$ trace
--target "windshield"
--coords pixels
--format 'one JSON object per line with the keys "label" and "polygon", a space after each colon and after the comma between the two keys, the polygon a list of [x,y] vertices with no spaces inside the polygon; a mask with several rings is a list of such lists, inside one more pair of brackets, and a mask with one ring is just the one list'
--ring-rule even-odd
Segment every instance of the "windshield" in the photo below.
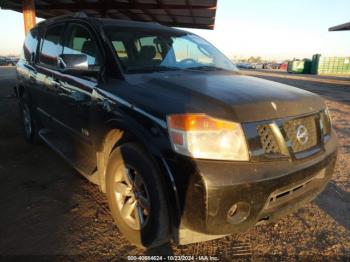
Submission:
{"label": "windshield", "polygon": [[182,70],[186,69],[199,70],[222,70],[237,71],[236,66],[217,49],[207,41],[191,33],[159,30],[143,31],[138,28],[121,29],[117,27],[107,27],[106,32],[117,55],[126,73],[136,73],[160,71],[171,70]]}

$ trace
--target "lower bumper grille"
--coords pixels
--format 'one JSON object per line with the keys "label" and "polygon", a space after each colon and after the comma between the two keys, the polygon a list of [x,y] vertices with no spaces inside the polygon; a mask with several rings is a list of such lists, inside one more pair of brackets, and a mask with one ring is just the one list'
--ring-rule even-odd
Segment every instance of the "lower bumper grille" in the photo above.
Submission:
{"label": "lower bumper grille", "polygon": [[315,175],[311,178],[296,185],[282,189],[279,189],[275,191],[269,196],[268,201],[265,207],[265,209],[273,208],[280,205],[283,205],[283,203],[287,202],[304,194],[311,190],[316,186],[317,187],[318,182],[322,181],[325,179],[326,173],[326,168],[324,168],[321,170]]}

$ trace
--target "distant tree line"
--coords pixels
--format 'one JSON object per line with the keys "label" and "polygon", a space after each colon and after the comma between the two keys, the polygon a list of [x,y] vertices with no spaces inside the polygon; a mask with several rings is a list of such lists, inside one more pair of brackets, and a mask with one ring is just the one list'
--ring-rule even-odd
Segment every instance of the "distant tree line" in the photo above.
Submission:
{"label": "distant tree line", "polygon": [[239,59],[238,62],[242,62],[255,63],[261,63],[266,62],[259,56],[256,57],[252,56],[247,59]]}

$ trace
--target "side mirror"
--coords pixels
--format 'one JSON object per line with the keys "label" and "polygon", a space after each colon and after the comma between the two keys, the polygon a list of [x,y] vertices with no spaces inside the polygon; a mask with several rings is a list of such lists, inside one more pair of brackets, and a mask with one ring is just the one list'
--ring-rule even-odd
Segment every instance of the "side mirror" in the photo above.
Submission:
{"label": "side mirror", "polygon": [[95,75],[100,71],[100,67],[98,66],[89,66],[88,63],[88,59],[87,55],[83,54],[62,54],[57,58],[58,66],[64,73],[69,73],[83,75]]}

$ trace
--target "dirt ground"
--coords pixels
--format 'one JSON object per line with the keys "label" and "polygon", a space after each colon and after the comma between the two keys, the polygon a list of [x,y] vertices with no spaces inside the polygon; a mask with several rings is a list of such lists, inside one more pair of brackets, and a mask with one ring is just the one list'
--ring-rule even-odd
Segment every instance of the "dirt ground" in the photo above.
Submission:
{"label": "dirt ground", "polygon": [[334,176],[324,192],[314,201],[295,213],[287,216],[275,224],[257,226],[246,233],[227,237],[217,240],[185,246],[168,245],[154,250],[144,251],[136,248],[127,242],[118,230],[109,213],[104,194],[100,193],[97,187],[88,182],[45,145],[31,145],[22,140],[17,104],[12,88],[15,83],[13,67],[0,68],[0,211],[0,259],[5,260],[21,259],[25,261],[29,260],[66,261],[114,261],[127,260],[127,255],[162,254],[205,256],[213,256],[222,261],[242,260],[257,261],[329,260],[350,261],[350,103],[350,80],[344,79],[293,75],[269,72],[245,71],[245,73],[295,86],[318,93],[326,98],[339,139],[339,154]]}

